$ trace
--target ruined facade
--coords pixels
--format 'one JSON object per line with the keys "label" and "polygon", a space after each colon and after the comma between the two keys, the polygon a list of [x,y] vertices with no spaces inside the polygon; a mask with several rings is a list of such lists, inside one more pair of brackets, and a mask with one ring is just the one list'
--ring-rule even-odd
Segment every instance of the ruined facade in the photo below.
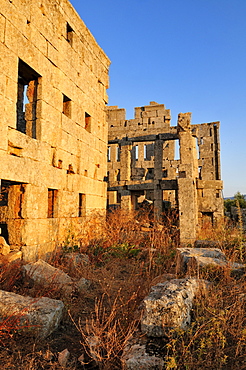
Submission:
{"label": "ruined facade", "polygon": [[116,106],[107,107],[107,118],[109,129],[108,162],[108,206],[119,205],[126,209],[136,209],[141,201],[146,200],[153,201],[155,211],[158,215],[169,205],[178,209],[179,217],[181,243],[193,243],[196,238],[198,227],[203,221],[216,222],[223,214],[222,182],[220,175],[220,157],[219,122],[196,124],[191,125],[191,113],[179,113],[177,126],[170,126],[170,110],[166,109],[164,105],[151,101],[149,106],[135,107],[135,119],[125,120],[125,109],[120,109]]}
{"label": "ruined facade", "polygon": [[108,74],[109,60],[73,8],[67,0],[0,0],[0,95],[1,99],[0,144],[0,223],[1,233],[13,249],[21,249],[25,260],[34,260],[52,250],[59,241],[79,229],[86,214],[93,209],[106,209],[106,184],[104,180],[107,170],[107,161],[106,157],[108,128],[105,119],[105,104],[107,100]]}

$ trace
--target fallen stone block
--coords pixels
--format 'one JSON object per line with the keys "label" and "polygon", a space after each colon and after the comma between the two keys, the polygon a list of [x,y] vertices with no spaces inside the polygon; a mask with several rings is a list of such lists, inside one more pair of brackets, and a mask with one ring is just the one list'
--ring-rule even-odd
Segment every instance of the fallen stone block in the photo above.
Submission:
{"label": "fallen stone block", "polygon": [[239,275],[244,273],[245,268],[244,264],[234,263],[227,260],[225,255],[220,249],[216,248],[177,248],[177,252],[176,269],[177,273],[184,273],[193,269],[202,268],[207,266],[211,266],[223,268],[228,268],[234,273]]}
{"label": "fallen stone block", "polygon": [[23,266],[24,277],[30,281],[34,284],[57,291],[61,291],[64,294],[68,295],[72,293],[74,288],[74,283],[70,276],[61,270],[50,265],[43,260],[39,260],[32,264],[27,264]]}
{"label": "fallen stone block", "polygon": [[10,253],[10,247],[6,242],[4,237],[0,236],[0,254],[2,255],[6,255]]}
{"label": "fallen stone block", "polygon": [[176,279],[160,283],[152,287],[148,296],[143,300],[143,316],[141,322],[141,331],[148,336],[155,337],[162,337],[169,333],[171,329],[176,328],[184,329],[189,325],[191,320],[190,313],[195,295],[197,294],[199,290],[206,289],[207,281],[191,278],[187,278],[185,279]]}
{"label": "fallen stone block", "polygon": [[13,329],[18,330],[18,334],[24,336],[29,335],[39,338],[45,338],[51,334],[55,330],[56,330],[62,318],[64,307],[63,301],[51,299],[46,297],[38,298],[26,297],[10,292],[0,290],[0,321],[4,327],[5,324],[7,329],[11,325]]}

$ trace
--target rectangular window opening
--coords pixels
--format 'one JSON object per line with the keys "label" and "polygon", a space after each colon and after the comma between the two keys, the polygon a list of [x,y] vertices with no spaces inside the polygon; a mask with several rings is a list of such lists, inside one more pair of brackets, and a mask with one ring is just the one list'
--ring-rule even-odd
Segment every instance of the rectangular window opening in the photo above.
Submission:
{"label": "rectangular window opening", "polygon": [[58,190],[54,189],[48,189],[48,218],[53,218],[57,216],[57,208],[58,202],[57,204],[58,198]]}
{"label": "rectangular window opening", "polygon": [[23,206],[26,187],[26,184],[22,183],[15,182],[11,181],[3,180],[1,181],[0,196],[0,207],[5,207],[5,211],[4,212],[4,208],[2,208],[3,212],[0,211],[0,215],[1,217],[1,213],[7,217],[7,219],[14,219],[23,218]]}
{"label": "rectangular window opening", "polygon": [[116,160],[119,162],[120,161],[120,157],[121,151],[119,145],[117,148],[116,156]]}
{"label": "rectangular window opening", "polygon": [[71,99],[67,97],[67,96],[63,94],[63,111],[62,113],[68,117],[71,118]]}
{"label": "rectangular window opening", "polygon": [[121,178],[120,172],[120,168],[117,172],[116,181],[120,181],[120,176]]}
{"label": "rectangular window opening", "polygon": [[86,195],[83,193],[79,193],[79,202],[78,217],[82,217],[85,216],[86,212],[86,203],[85,205],[86,199]]}
{"label": "rectangular window opening", "polygon": [[72,46],[73,42],[73,36],[74,32],[72,28],[69,24],[68,22],[67,25],[66,34],[68,43]]}
{"label": "rectangular window opening", "polygon": [[107,161],[110,162],[111,160],[111,148],[112,147],[108,146],[107,155]]}
{"label": "rectangular window opening", "polygon": [[37,115],[36,117],[38,94],[38,85],[40,81],[40,75],[24,62],[19,59],[18,70],[18,78],[17,101],[17,130],[31,137],[36,139],[36,123]]}
{"label": "rectangular window opening", "polygon": [[169,177],[168,176],[168,170],[166,169],[164,169],[162,173],[162,177],[165,178]]}
{"label": "rectangular window opening", "polygon": [[91,117],[86,111],[85,113],[85,127],[86,131],[91,132]]}

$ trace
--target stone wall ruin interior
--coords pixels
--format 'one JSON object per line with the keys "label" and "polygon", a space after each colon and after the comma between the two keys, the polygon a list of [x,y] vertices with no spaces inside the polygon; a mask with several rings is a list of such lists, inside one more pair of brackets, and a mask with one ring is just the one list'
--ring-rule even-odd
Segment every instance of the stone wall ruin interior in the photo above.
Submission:
{"label": "stone wall ruin interior", "polygon": [[[164,105],[150,101],[150,105],[135,108],[135,119],[125,120],[125,109],[120,109],[116,106],[107,107],[107,119],[109,130],[108,153],[108,206],[119,205],[126,210],[136,209],[143,200],[153,202],[155,211],[159,214],[167,207],[171,206],[178,209],[180,230],[180,243],[193,243],[196,237],[199,224],[206,221],[216,222],[222,216],[224,211],[222,193],[222,182],[220,176],[220,155],[219,122],[215,122],[199,124],[191,124],[191,113],[179,113],[177,126],[170,126],[170,110],[166,109]],[[175,153],[176,142],[179,147],[179,153]]]}
{"label": "stone wall ruin interior", "polygon": [[0,95],[1,99],[0,112],[0,225],[1,233],[12,248],[22,250],[24,260],[34,260],[53,250],[59,242],[80,229],[86,215],[93,209],[106,210],[106,189],[105,176],[107,172],[107,161],[106,157],[108,129],[106,123],[105,104],[107,103],[108,71],[110,62],[68,0],[52,0],[12,1],[0,0]]}

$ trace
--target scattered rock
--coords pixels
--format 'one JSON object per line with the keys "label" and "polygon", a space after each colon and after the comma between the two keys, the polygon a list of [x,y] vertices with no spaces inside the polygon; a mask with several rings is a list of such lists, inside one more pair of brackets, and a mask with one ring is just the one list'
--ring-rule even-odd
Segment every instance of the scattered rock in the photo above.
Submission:
{"label": "scattered rock", "polygon": [[70,295],[73,291],[74,287],[74,283],[72,279],[65,273],[61,270],[50,265],[43,260],[39,260],[32,264],[27,264],[23,266],[23,270],[25,278],[29,279],[29,281],[36,285],[36,284],[45,287],[59,291],[66,295]]}
{"label": "scattered rock", "polygon": [[217,248],[177,248],[177,261],[176,265],[177,273],[183,273],[188,271],[192,271],[192,269],[202,268],[210,265],[216,267],[225,268],[227,267],[231,269],[233,273],[241,275],[240,274],[244,273],[245,267],[243,264],[235,263],[227,261],[225,254],[221,250]]}
{"label": "scattered rock", "polygon": [[63,258],[66,264],[71,272],[74,273],[79,270],[81,270],[86,266],[88,266],[90,262],[89,257],[88,255],[80,253],[66,253]]}
{"label": "scattered rock", "polygon": [[18,334],[23,335],[31,335],[40,338],[44,338],[51,334],[58,326],[62,318],[64,307],[63,301],[51,299],[46,297],[38,298],[26,297],[10,292],[0,290],[0,320],[7,329],[10,325],[18,330]]}
{"label": "scattered rock", "polygon": [[150,293],[144,300],[143,303],[144,310],[141,322],[141,329],[143,333],[147,334],[147,336],[160,337],[165,336],[171,329],[176,328],[185,329],[190,323],[191,318],[190,315],[190,311],[192,307],[193,300],[199,289],[206,288],[206,282],[202,280],[191,278],[187,278],[185,279],[176,279],[157,284],[151,288]]}
{"label": "scattered rock", "polygon": [[69,353],[68,349],[64,349],[63,351],[58,354],[58,362],[62,367],[66,367],[67,365],[68,360],[70,356],[70,351]]}
{"label": "scattered rock", "polygon": [[10,253],[10,247],[6,242],[5,238],[2,236],[0,236],[0,254],[2,255],[6,255]]}
{"label": "scattered rock", "polygon": [[90,288],[91,286],[91,281],[82,277],[80,280],[75,283],[76,289],[77,287],[78,292],[84,291]]}

